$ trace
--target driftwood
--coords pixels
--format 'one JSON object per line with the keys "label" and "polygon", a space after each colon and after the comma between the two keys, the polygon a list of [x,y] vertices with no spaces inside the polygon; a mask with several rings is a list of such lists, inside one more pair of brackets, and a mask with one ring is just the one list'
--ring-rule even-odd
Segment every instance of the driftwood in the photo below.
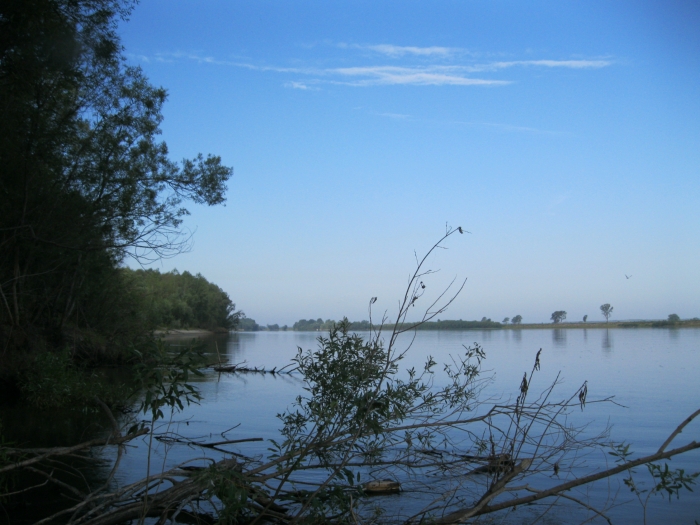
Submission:
{"label": "driftwood", "polygon": [[230,373],[250,373],[269,374],[273,375],[280,374],[290,374],[295,370],[284,370],[292,365],[288,365],[279,369],[275,367],[271,369],[244,366],[246,363],[230,364],[222,364],[220,363],[216,365],[210,365],[213,370],[217,372]]}
{"label": "driftwood", "polygon": [[363,491],[368,495],[375,495],[396,494],[401,492],[401,486],[399,482],[392,480],[373,480],[362,485]]}

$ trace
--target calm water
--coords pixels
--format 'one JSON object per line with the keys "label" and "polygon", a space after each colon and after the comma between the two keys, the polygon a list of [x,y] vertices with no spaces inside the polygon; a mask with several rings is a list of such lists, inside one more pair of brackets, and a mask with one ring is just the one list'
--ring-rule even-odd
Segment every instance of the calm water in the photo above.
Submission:
{"label": "calm water", "polygon": [[[402,366],[419,368],[429,354],[440,363],[464,351],[463,345],[480,344],[486,352],[482,373],[493,378],[482,396],[514,401],[524,372],[531,370],[537,350],[542,348],[541,368],[531,385],[530,398],[545,389],[561,373],[554,399],[566,399],[588,380],[588,401],[613,396],[618,404],[588,404],[583,412],[575,410],[571,415],[573,425],[587,424],[590,436],[612,424],[611,440],[631,442],[635,457],[655,452],[673,429],[700,406],[700,329],[570,329],[419,332]],[[302,390],[298,377],[251,374],[235,375],[209,372],[197,383],[204,397],[202,404],[190,407],[156,430],[176,432],[186,437],[214,441],[257,437],[278,439],[279,420],[275,416],[289,406]],[[269,368],[285,366],[300,348],[316,349],[318,333],[283,332],[226,334],[206,340],[210,361],[217,361],[217,347],[222,360]],[[62,444],[93,435],[108,424],[88,416],[70,420],[62,414],[44,414],[33,426],[34,414],[2,414],[6,434],[14,434],[16,441],[30,445]],[[601,482],[574,495],[599,507],[617,505],[605,513],[617,524],[642,523],[642,509],[619,480]],[[692,493],[683,491],[680,500],[665,501],[656,495],[648,505],[648,523],[693,523],[700,520],[700,486]],[[166,446],[158,443],[152,458],[152,469],[168,468],[192,457],[218,457],[216,452],[196,450],[183,445]],[[146,469],[146,440],[134,443],[123,460],[117,482],[126,483],[144,477]],[[560,500],[539,523],[580,523],[591,515],[572,504]],[[376,500],[394,513],[416,511],[431,494],[409,492]],[[498,523],[531,523],[549,507],[537,504],[497,518]],[[672,460],[671,467],[700,472],[700,450]],[[603,467],[611,457],[599,452],[582,458],[582,473]],[[692,422],[673,444],[677,447],[700,438],[700,421]],[[267,442],[241,444],[237,450],[249,456],[267,454]],[[97,478],[106,474],[113,451],[103,450],[104,462],[94,474]],[[637,469],[638,481],[650,482],[645,469]]]}
{"label": "calm water", "polygon": [[[574,393],[583,382],[588,381],[588,401],[613,396],[621,406],[588,404],[584,412],[571,414],[573,424],[589,424],[590,435],[610,424],[612,440],[631,442],[635,457],[654,452],[677,425],[700,406],[700,329],[589,329],[419,332],[404,363],[404,368],[421,365],[428,354],[440,363],[449,360],[449,355],[463,352],[463,345],[480,344],[485,349],[484,373],[494,378],[483,395],[512,401],[516,396],[523,373],[531,370],[536,352],[542,347],[541,369],[532,384],[530,392],[542,392],[561,372],[561,381],[554,399],[563,399]],[[227,439],[258,437],[277,438],[279,425],[276,415],[287,407],[301,391],[301,384],[296,377],[249,374],[235,375],[208,372],[199,385],[205,400],[177,416],[167,429],[187,436],[218,440],[224,432]],[[295,354],[298,347],[315,350],[317,334],[293,332],[234,333],[206,341],[212,357],[217,347],[223,361],[271,368],[285,366]],[[643,510],[618,479],[586,488],[577,496],[598,505],[629,502],[605,512],[617,523],[641,523]],[[700,487],[695,493],[683,492],[680,500],[667,501],[655,495],[648,506],[648,523],[674,522],[691,524],[700,517]],[[545,517],[544,522],[578,523],[587,516],[585,512],[560,501]],[[193,455],[193,450],[183,446],[161,447],[156,451],[156,468],[171,466]],[[125,482],[144,473],[144,456],[140,449],[131,451],[123,464],[121,481]],[[545,510],[545,506],[534,506],[503,517],[506,523],[528,523]],[[386,502],[390,509],[408,510],[419,505],[420,495],[389,496]],[[700,452],[695,451],[672,461],[670,466],[700,471]],[[700,420],[687,427],[673,444],[679,446],[700,438]],[[601,467],[611,458],[602,452],[581,459],[586,470]],[[239,451],[247,455],[266,454],[267,443],[252,443],[241,446]],[[645,469],[638,469],[637,480],[649,482]]]}

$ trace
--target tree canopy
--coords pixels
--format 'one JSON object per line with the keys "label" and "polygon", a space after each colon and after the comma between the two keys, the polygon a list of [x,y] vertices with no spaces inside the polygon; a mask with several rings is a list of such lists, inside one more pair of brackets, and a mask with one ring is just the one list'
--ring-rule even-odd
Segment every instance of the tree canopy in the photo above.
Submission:
{"label": "tree canopy", "polygon": [[141,299],[139,310],[147,319],[149,327],[158,328],[202,328],[211,330],[222,329],[230,330],[237,328],[239,320],[244,314],[235,310],[235,305],[226,293],[218,286],[208,281],[201,274],[193,275],[187,271],[180,273],[176,270],[162,274],[157,270],[136,270],[124,269],[125,277]]}
{"label": "tree canopy", "polygon": [[600,308],[602,314],[605,318],[607,323],[613,311],[613,307],[608,303],[601,305]]}
{"label": "tree canopy", "polygon": [[556,324],[566,319],[567,312],[565,311],[556,311],[552,313],[551,318],[552,322]]}
{"label": "tree canopy", "polygon": [[[183,216],[187,216],[186,201],[213,206],[225,202],[226,182],[233,172],[217,157],[199,155],[178,165],[169,158],[166,144],[158,139],[166,90],[150,84],[139,68],[126,66],[116,24],[128,15],[134,3],[128,0],[26,0],[1,3],[0,14],[0,190],[3,205],[0,209],[0,336],[6,349],[30,346],[39,340],[60,345],[67,328],[94,328],[104,321],[95,318],[94,311],[105,315],[104,289],[116,294],[125,287],[117,268],[128,256],[144,261],[176,254],[187,248],[189,236],[181,229]],[[112,297],[107,303],[121,304]]]}

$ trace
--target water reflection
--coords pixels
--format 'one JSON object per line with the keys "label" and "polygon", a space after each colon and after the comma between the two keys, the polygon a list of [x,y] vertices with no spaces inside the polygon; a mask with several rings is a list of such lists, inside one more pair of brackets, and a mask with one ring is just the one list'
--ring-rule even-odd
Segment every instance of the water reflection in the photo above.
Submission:
{"label": "water reflection", "polygon": [[583,330],[583,335],[585,343],[586,342],[588,341],[588,331],[585,327]]}
{"label": "water reflection", "polygon": [[602,340],[602,349],[605,351],[610,351],[613,347],[613,339],[609,329],[605,329],[603,333]]}
{"label": "water reflection", "polygon": [[522,341],[522,331],[519,329],[518,329],[510,331],[512,332],[514,341],[515,341],[519,343]]}
{"label": "water reflection", "polygon": [[567,330],[558,328],[552,330],[552,336],[554,345],[558,347],[565,347],[567,342]]}

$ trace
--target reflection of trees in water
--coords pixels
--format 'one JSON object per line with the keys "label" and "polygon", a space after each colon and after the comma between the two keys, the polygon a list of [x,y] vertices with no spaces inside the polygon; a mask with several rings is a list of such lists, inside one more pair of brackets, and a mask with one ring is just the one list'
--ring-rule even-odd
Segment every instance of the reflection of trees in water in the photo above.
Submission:
{"label": "reflection of trees in water", "polygon": [[561,347],[566,346],[567,338],[567,330],[558,328],[557,329],[553,329],[552,334],[554,344]]}
{"label": "reflection of trees in water", "polygon": [[603,334],[602,343],[602,348],[605,350],[609,350],[613,348],[613,338],[611,337],[610,330],[608,329],[607,328]]}
{"label": "reflection of trees in water", "polygon": [[678,339],[680,334],[680,329],[677,327],[673,327],[669,328],[669,335],[671,339]]}
{"label": "reflection of trees in water", "polygon": [[588,338],[587,330],[585,327],[583,330],[584,341],[587,342]]}
{"label": "reflection of trees in water", "polygon": [[518,329],[514,330],[512,330],[513,338],[515,341],[520,342],[522,341],[522,331]]}
{"label": "reflection of trees in water", "polygon": [[485,341],[490,341],[492,337],[492,331],[490,330],[484,330],[481,332],[482,340]]}

